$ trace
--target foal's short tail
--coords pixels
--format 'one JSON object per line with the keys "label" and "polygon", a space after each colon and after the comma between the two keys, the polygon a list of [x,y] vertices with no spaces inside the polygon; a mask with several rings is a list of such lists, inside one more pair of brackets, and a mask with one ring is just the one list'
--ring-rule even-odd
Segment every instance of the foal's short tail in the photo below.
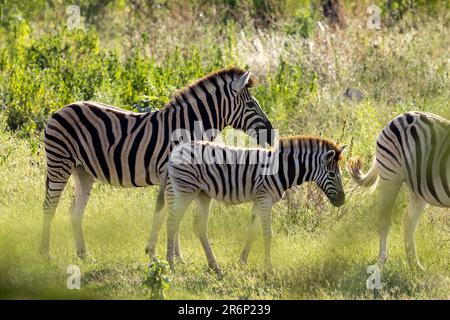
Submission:
{"label": "foal's short tail", "polygon": [[378,168],[376,162],[376,158],[366,175],[361,170],[362,164],[362,160],[359,158],[353,158],[349,160],[348,169],[349,172],[354,181],[360,186],[370,188],[370,192],[374,191],[377,185],[379,178]]}

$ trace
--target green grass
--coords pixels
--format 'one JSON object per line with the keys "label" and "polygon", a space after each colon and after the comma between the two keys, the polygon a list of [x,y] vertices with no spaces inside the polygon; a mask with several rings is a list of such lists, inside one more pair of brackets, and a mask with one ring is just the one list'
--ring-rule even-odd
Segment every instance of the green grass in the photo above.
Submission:
{"label": "green grass", "polygon": [[[395,223],[390,235],[390,261],[382,271],[383,290],[374,293],[366,289],[367,267],[376,262],[378,246],[375,211],[377,206],[376,194],[362,198],[354,194],[344,209],[339,212],[327,203],[312,212],[308,205],[300,203],[289,209],[286,199],[275,207],[274,214],[273,273],[268,274],[264,271],[262,237],[258,238],[250,257],[248,266],[242,266],[237,263],[245,239],[250,210],[250,205],[228,206],[218,203],[213,205],[209,231],[213,249],[225,274],[221,280],[208,270],[202,249],[191,228],[191,215],[188,211],[183,223],[181,245],[187,264],[177,266],[176,273],[170,274],[171,282],[166,298],[173,299],[257,299],[371,299],[450,298],[450,240],[448,210],[429,208],[421,219],[417,234],[419,255],[427,270],[422,273],[413,273],[406,265],[401,229],[400,216],[404,209],[405,200],[399,201]],[[110,299],[125,298],[147,299],[150,295],[143,285],[148,260],[143,251],[147,240],[156,188],[124,189],[98,184],[94,188],[86,213],[84,224],[90,257],[85,260],[76,258],[68,211],[72,188],[68,187],[57,212],[52,228],[51,249],[52,258],[47,262],[38,253],[42,218],[43,172],[44,166],[42,156],[30,156],[31,151],[26,142],[18,140],[7,133],[2,133],[0,142],[2,155],[5,149],[11,149],[13,154],[0,164],[1,195],[0,218],[0,297],[5,298],[65,298]],[[66,268],[73,264],[79,266],[82,273],[81,290],[68,290]],[[157,249],[159,256],[165,257],[165,233],[163,229]],[[289,211],[291,215],[310,215],[309,221],[295,220],[290,223]],[[288,197],[303,198],[307,185]],[[318,221],[315,229],[308,224],[313,218]]]}
{"label": "green grass", "polygon": [[[70,184],[65,191],[51,229],[51,260],[44,260],[37,254],[41,233],[45,162],[43,156],[42,129],[50,113],[73,101],[91,99],[131,109],[133,103],[148,98],[154,107],[161,107],[177,89],[213,70],[232,65],[249,68],[256,75],[260,84],[252,90],[274,125],[283,134],[307,134],[320,135],[349,145],[347,156],[361,155],[367,168],[373,158],[376,137],[389,120],[406,110],[425,110],[450,119],[450,62],[447,51],[450,45],[448,12],[445,6],[433,13],[431,6],[386,25],[378,32],[365,29],[367,0],[356,5],[346,1],[348,26],[345,30],[322,32],[315,24],[324,17],[306,5],[313,1],[298,2],[301,9],[278,14],[273,23],[262,27],[258,15],[264,10],[251,1],[238,2],[240,15],[229,15],[235,8],[231,3],[212,6],[193,1],[185,7],[161,8],[155,11],[143,6],[141,11],[130,11],[130,4],[120,1],[97,12],[102,18],[87,27],[86,32],[65,30],[65,6],[59,2],[51,10],[40,0],[35,0],[19,20],[20,7],[2,12],[6,17],[0,24],[0,298],[25,298],[148,299],[151,295],[143,285],[149,260],[143,252],[149,233],[157,188],[125,189],[96,184],[86,210],[84,228],[90,257],[83,261],[76,257],[68,210],[74,192]],[[273,273],[264,272],[262,236],[258,238],[250,255],[248,266],[242,267],[237,262],[245,241],[250,215],[250,204],[235,206],[213,203],[209,232],[213,249],[225,276],[220,279],[207,269],[204,253],[192,230],[192,215],[188,211],[182,224],[181,245],[186,264],[177,266],[166,295],[168,299],[450,299],[450,217],[448,209],[427,208],[419,223],[416,238],[419,256],[427,271],[421,273],[411,272],[406,263],[401,222],[408,201],[403,192],[396,205],[394,222],[389,239],[389,261],[382,271],[382,290],[373,292],[366,289],[367,267],[375,263],[378,252],[377,217],[378,194],[351,193],[344,209],[337,210],[312,186],[305,185],[291,192],[274,208]],[[78,265],[82,271],[81,290],[67,290],[68,265]],[[362,102],[350,101],[342,95],[348,87],[358,88],[366,94]],[[165,231],[163,227],[157,248],[159,258],[165,257]],[[348,175],[344,172],[345,189],[352,187]],[[85,10],[93,3],[84,0],[81,7]],[[204,12],[203,18],[198,20],[198,10]]]}

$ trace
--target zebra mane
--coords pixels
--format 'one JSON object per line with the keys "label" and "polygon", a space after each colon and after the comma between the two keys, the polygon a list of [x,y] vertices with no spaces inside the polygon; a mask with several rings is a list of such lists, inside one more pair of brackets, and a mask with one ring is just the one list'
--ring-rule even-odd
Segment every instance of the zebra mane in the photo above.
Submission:
{"label": "zebra mane", "polygon": [[302,142],[310,142],[314,146],[318,147],[325,146],[327,150],[334,150],[336,154],[335,155],[335,160],[338,161],[341,159],[342,155],[341,156],[342,151],[339,146],[335,143],[329,140],[322,138],[313,136],[297,135],[298,136],[284,137],[279,139],[279,145],[281,150],[285,149],[286,150],[292,150],[290,151],[299,150],[299,152],[302,148]]}
{"label": "zebra mane", "polygon": [[[202,86],[206,88],[210,88],[212,84],[211,80],[219,76],[221,76],[226,79],[236,79],[244,75],[247,71],[243,69],[236,67],[231,67],[227,68],[223,68],[209,74],[202,78],[195,81],[184,88],[176,91],[173,95],[170,100],[162,109],[169,109],[175,104],[184,102],[188,102],[192,97],[192,92],[196,87]],[[253,75],[251,75],[248,82],[246,86],[247,88],[254,87],[256,83],[255,79]]]}

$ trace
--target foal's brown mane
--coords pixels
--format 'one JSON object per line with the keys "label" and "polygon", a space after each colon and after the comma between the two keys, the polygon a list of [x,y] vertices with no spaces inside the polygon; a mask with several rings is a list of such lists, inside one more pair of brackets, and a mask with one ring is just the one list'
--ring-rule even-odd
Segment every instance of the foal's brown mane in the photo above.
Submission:
{"label": "foal's brown mane", "polygon": [[340,147],[335,143],[327,139],[322,138],[313,136],[303,135],[298,135],[294,136],[288,137],[283,137],[279,139],[280,148],[288,148],[293,149],[301,147],[301,142],[306,141],[310,141],[314,144],[319,145],[317,146],[325,145],[328,150],[334,150],[336,153],[335,158],[336,162],[340,160],[342,156]]}
{"label": "foal's brown mane", "polygon": [[[232,79],[237,78],[245,74],[247,71],[243,69],[236,67],[231,67],[227,68],[223,68],[209,74],[204,77],[193,82],[184,88],[179,90],[174,94],[170,100],[163,108],[164,109],[170,108],[173,102],[178,101],[185,101],[185,97],[190,95],[192,89],[203,84],[206,88],[211,82],[211,80],[218,76],[229,77]],[[247,88],[254,87],[256,83],[255,79],[253,75],[251,75],[248,82],[246,86]]]}

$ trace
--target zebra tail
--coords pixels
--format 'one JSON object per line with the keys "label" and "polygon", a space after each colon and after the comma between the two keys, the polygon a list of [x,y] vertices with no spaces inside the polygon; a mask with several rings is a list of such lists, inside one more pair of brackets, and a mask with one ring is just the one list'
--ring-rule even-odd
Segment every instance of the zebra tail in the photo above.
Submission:
{"label": "zebra tail", "polygon": [[361,171],[362,165],[362,160],[359,158],[354,158],[349,160],[348,169],[349,172],[354,181],[360,186],[367,188],[370,188],[370,192],[374,191],[377,185],[379,178],[378,168],[375,159],[372,166],[366,174]]}
{"label": "zebra tail", "polygon": [[165,204],[165,190],[167,185],[168,173],[166,169],[166,174],[164,174],[163,180],[158,193],[156,203],[156,211],[158,211],[162,210]]}

